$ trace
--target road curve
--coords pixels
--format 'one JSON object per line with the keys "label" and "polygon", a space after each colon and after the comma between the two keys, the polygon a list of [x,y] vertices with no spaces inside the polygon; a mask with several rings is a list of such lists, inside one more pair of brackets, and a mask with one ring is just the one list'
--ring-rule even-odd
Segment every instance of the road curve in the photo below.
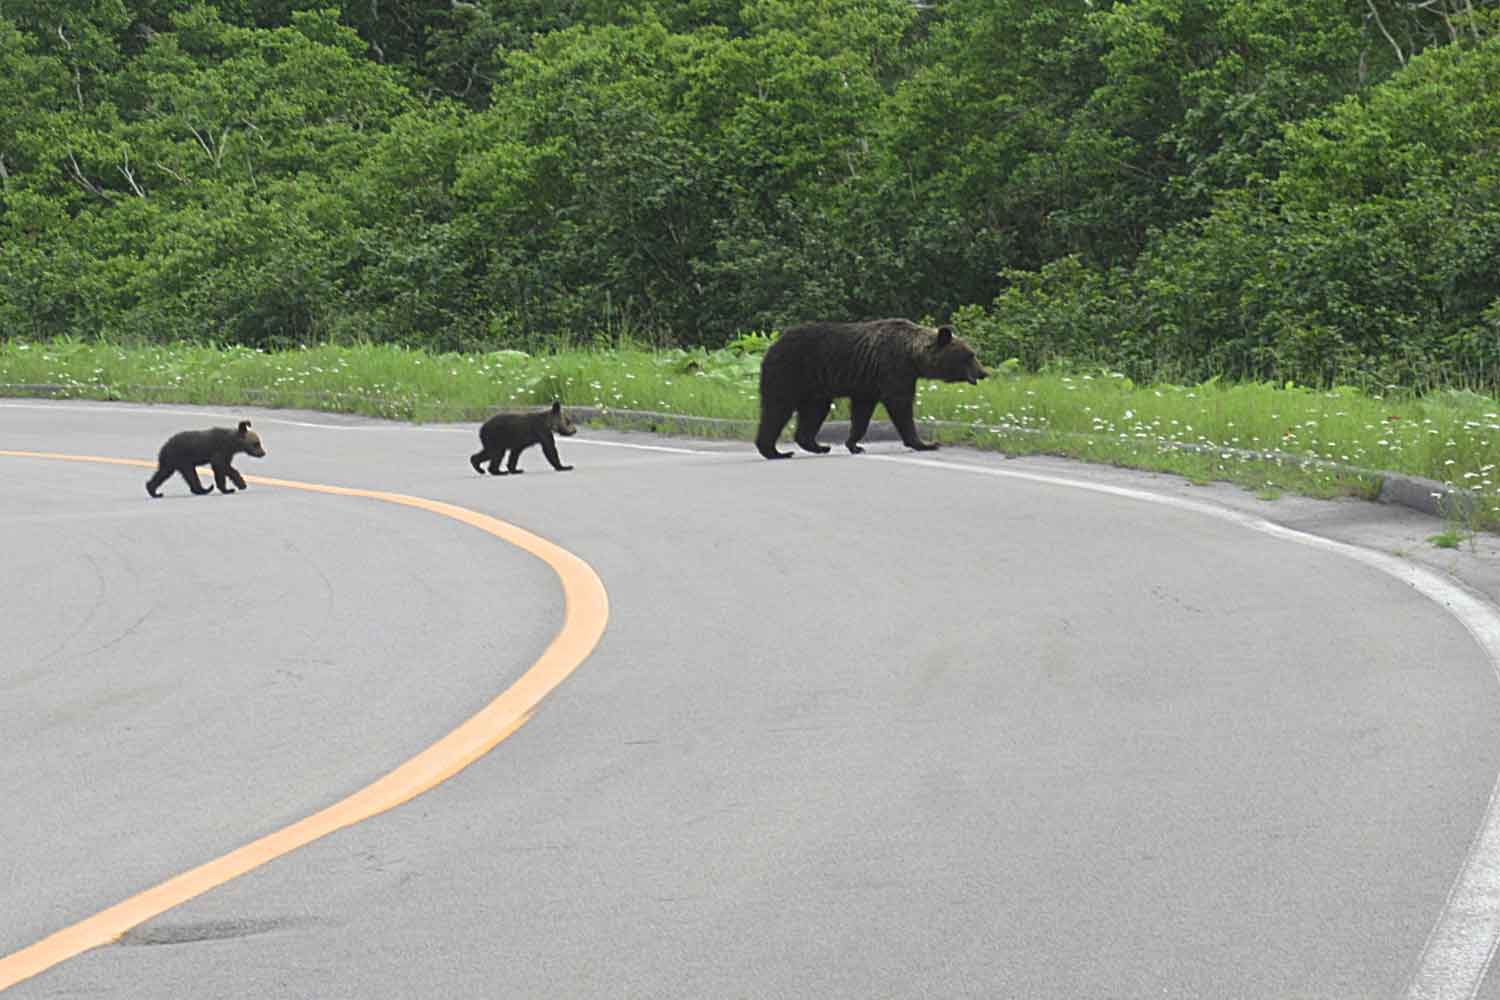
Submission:
{"label": "road curve", "polygon": [[[88,950],[115,941],[131,929],[210,890],[334,832],[405,803],[467,767],[523,725],[545,697],[583,661],[598,642],[607,620],[607,598],[600,581],[587,564],[543,539],[495,519],[454,505],[398,494],[250,476],[250,483],[343,497],[370,499],[433,513],[476,528],[536,556],[554,570],[563,586],[565,614],[562,628],[539,659],[509,687],[475,715],[379,779],[315,813],[47,936],[40,941],[0,958],[0,990],[9,987]],[[0,457],[152,467],[152,463],[86,456],[0,451]]]}
{"label": "road curve", "polygon": [[[1500,702],[1490,655],[1457,617],[1402,578],[1346,554],[1188,508],[1002,474],[1037,466],[945,451],[932,467],[899,452],[766,463],[743,447],[601,434],[559,445],[577,471],[558,475],[529,453],[520,479],[477,477],[465,464],[473,428],[420,428],[310,415],[253,413],[271,455],[243,471],[431,497],[520,525],[587,559],[610,589],[611,627],[592,657],[527,728],[456,777],[404,807],[336,833],[18,986],[15,995],[411,996],[1454,996],[1485,962],[1444,954],[1426,995],[1419,973],[1465,872],[1488,862],[1477,840],[1500,765]],[[438,717],[493,686],[495,653],[524,668],[556,629],[561,610],[543,567],[414,512],[253,486],[244,496],[146,500],[138,471],[5,461],[0,497],[5,549],[27,554],[5,585],[25,663],[0,669],[0,728],[35,731],[0,752],[0,779],[24,808],[0,815],[0,884],[32,904],[0,909],[0,950],[196,861],[293,813],[292,798],[324,796],[430,739]],[[212,421],[163,409],[31,404],[0,409],[0,448],[148,456],[168,431]],[[247,601],[225,636],[174,655],[192,622]],[[353,734],[331,722],[333,707],[377,720]],[[178,553],[151,567],[185,537],[211,539],[216,551]]]}

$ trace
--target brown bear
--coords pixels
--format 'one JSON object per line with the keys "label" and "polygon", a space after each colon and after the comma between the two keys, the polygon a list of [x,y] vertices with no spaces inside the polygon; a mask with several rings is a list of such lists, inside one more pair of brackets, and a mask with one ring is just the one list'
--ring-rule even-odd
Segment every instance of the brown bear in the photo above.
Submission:
{"label": "brown bear", "polygon": [[[553,434],[572,436],[578,430],[573,422],[562,410],[560,401],[555,401],[549,410],[521,413],[500,413],[489,418],[479,430],[482,449],[470,457],[472,467],[482,475],[485,471],[483,465],[487,460],[489,473],[493,475],[520,474],[524,471],[517,467],[520,452],[539,442],[547,459],[556,471],[570,471],[574,466],[561,464]],[[504,472],[499,467],[508,450],[510,456]]]}
{"label": "brown bear", "polygon": [[760,380],[761,416],[755,445],[766,459],[791,457],[791,453],[776,450],[777,439],[793,413],[797,413],[796,443],[808,452],[825,453],[831,449],[817,442],[816,436],[836,397],[851,399],[851,422],[846,448],[856,455],[877,402],[883,404],[903,442],[915,450],[932,450],[938,445],[921,441],[912,418],[918,377],[973,384],[989,376],[970,347],[947,325],[932,329],[902,318],[859,322],[815,322],[788,328],[768,349],[762,361]]}
{"label": "brown bear", "polygon": [[174,472],[180,473],[194,495],[212,493],[212,488],[203,486],[196,467],[206,462],[212,466],[215,482],[221,493],[234,493],[225,483],[231,479],[240,490],[247,488],[246,480],[230,464],[236,454],[242,452],[258,458],[266,455],[259,435],[250,429],[250,421],[242,420],[236,429],[218,427],[201,430],[180,432],[170,437],[159,451],[158,468],[146,484],[148,494],[155,499],[162,495],[156,491]]}

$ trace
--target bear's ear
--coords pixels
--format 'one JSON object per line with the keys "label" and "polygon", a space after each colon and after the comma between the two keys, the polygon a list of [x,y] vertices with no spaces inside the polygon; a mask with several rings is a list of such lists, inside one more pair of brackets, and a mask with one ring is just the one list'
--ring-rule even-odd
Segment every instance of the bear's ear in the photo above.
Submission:
{"label": "bear's ear", "polygon": [[252,423],[248,420],[244,420],[238,423],[238,434],[242,437],[246,436]]}
{"label": "bear's ear", "polygon": [[561,405],[560,400],[554,400],[554,403],[552,404],[551,411],[554,414],[560,414],[561,410]]}
{"label": "bear's ear", "polygon": [[954,336],[954,328],[949,325],[939,327],[937,335],[936,346],[940,348],[945,347],[951,342]]}

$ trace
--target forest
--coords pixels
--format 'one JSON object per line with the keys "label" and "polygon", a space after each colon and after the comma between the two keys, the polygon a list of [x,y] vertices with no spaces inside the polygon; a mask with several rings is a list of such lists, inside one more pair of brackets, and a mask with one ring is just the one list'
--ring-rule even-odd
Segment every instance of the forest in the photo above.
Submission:
{"label": "forest", "polygon": [[0,0],[0,340],[207,344],[265,348],[381,343],[443,351],[541,350],[626,344],[708,348],[804,320],[900,316],[957,323],[984,357],[1032,370],[1105,364],[1139,381],[1224,379],[1312,385],[1500,388],[1500,0],[615,0]]}

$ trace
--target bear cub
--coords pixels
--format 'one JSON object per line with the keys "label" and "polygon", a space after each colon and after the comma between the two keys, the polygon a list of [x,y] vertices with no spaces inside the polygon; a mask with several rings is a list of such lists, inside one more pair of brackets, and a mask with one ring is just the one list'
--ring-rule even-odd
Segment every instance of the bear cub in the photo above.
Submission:
{"label": "bear cub", "polygon": [[[471,456],[470,462],[477,473],[484,474],[486,461],[490,475],[520,474],[524,471],[517,467],[520,453],[529,447],[540,442],[545,457],[556,471],[570,471],[574,466],[561,464],[554,435],[573,436],[578,428],[562,410],[560,401],[555,401],[549,410],[521,413],[503,413],[492,416],[478,429],[482,449]],[[509,458],[504,471],[500,467],[508,451]]]}
{"label": "bear cub", "polygon": [[180,432],[170,437],[159,451],[158,468],[146,484],[147,494],[156,499],[162,495],[156,490],[175,472],[181,474],[193,494],[201,495],[212,492],[212,488],[203,486],[196,469],[206,462],[212,466],[215,483],[222,494],[236,492],[226,485],[230,480],[241,490],[248,488],[245,480],[231,465],[232,457],[241,452],[260,458],[266,454],[259,435],[251,429],[251,422],[243,419],[235,429],[217,427],[201,430]]}
{"label": "bear cub", "polygon": [[939,446],[920,440],[913,418],[918,378],[975,384],[988,376],[971,347],[957,336],[953,326],[925,327],[905,319],[895,318],[862,322],[815,322],[789,328],[769,347],[763,359],[760,376],[761,413],[756,442],[758,451],[768,459],[791,457],[792,452],[777,451],[777,439],[794,412],[798,416],[794,440],[805,452],[826,453],[830,448],[817,442],[816,436],[836,398],[850,398],[851,421],[846,447],[856,455],[877,403],[882,404],[905,445],[916,450],[932,450]]}

